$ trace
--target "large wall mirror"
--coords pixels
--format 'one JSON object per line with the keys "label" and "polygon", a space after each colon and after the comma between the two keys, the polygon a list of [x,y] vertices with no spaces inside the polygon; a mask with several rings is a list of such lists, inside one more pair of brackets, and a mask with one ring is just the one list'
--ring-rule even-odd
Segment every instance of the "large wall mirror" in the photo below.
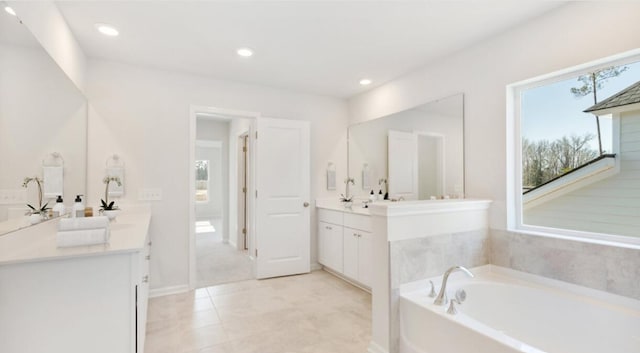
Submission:
{"label": "large wall mirror", "polygon": [[380,191],[391,199],[419,200],[448,197],[453,198],[464,197],[464,98],[462,93],[424,104],[411,109],[349,127],[348,156],[349,177],[353,179],[354,184],[349,186],[350,194],[358,198],[366,198],[372,191],[377,195]]}
{"label": "large wall mirror", "polygon": [[14,16],[2,11],[0,17],[0,235],[29,225],[27,204],[39,205],[37,183],[30,182],[25,189],[23,183],[26,177],[43,179],[47,173],[46,189],[43,202],[53,206],[57,194],[61,194],[65,204],[69,206],[77,194],[84,194],[86,189],[87,111],[87,101],[83,95],[21,22]]}

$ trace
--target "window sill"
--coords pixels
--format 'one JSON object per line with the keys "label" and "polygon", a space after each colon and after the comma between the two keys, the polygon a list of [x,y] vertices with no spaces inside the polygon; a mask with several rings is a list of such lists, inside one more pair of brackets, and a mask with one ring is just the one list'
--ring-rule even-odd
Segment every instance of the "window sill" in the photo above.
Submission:
{"label": "window sill", "polygon": [[507,229],[507,231],[520,234],[545,237],[594,244],[617,247],[627,248],[636,250],[640,250],[640,238],[608,234],[569,230],[565,229],[551,228],[537,226],[521,225],[522,226]]}

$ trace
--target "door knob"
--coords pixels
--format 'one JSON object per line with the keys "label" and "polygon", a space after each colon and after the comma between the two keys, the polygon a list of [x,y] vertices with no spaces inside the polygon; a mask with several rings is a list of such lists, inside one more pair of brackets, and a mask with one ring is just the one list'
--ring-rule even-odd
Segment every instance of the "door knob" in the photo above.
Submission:
{"label": "door knob", "polygon": [[304,202],[303,205],[305,207],[309,207],[309,203],[308,202]]}

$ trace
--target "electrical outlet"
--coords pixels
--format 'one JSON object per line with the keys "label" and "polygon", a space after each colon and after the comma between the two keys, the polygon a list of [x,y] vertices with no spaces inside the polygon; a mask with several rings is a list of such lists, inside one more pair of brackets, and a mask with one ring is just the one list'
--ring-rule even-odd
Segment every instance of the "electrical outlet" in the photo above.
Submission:
{"label": "electrical outlet", "polygon": [[0,204],[9,205],[18,204],[22,204],[26,203],[26,189],[19,189],[13,190],[5,189],[0,191]]}
{"label": "electrical outlet", "polygon": [[142,201],[158,201],[162,200],[162,190],[160,189],[144,189],[139,192],[139,200]]}

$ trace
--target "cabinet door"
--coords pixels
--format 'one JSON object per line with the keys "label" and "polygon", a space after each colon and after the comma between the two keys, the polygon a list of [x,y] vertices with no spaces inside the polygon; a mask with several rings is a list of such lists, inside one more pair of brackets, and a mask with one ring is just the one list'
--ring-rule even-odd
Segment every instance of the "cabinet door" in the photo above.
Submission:
{"label": "cabinet door", "polygon": [[344,263],[343,274],[357,281],[358,279],[358,235],[361,231],[345,227],[344,228],[343,240],[344,248]]}
{"label": "cabinet door", "polygon": [[343,227],[324,222],[319,222],[318,237],[318,261],[323,265],[335,271],[342,273],[343,269],[343,251],[342,228]]}
{"label": "cabinet door", "polygon": [[358,281],[363,284],[369,287],[373,286],[372,285],[373,271],[373,263],[372,234],[368,232],[359,231],[358,244]]}

